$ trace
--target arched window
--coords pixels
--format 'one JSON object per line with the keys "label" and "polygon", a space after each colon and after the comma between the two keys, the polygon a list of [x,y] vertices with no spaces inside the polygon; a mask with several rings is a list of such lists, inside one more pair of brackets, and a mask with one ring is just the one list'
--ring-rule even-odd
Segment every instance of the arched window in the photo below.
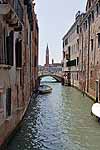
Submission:
{"label": "arched window", "polygon": [[21,68],[22,66],[22,40],[16,39],[15,47],[16,61],[16,66],[17,68]]}

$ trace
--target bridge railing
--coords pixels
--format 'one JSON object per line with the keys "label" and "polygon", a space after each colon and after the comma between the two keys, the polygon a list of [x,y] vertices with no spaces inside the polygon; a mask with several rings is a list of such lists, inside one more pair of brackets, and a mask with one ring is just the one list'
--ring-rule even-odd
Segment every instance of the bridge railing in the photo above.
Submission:
{"label": "bridge railing", "polygon": [[57,72],[53,72],[43,71],[39,71],[38,73],[38,77],[39,76],[49,75],[47,76],[52,75],[56,75],[60,77],[63,77],[63,72],[61,71]]}

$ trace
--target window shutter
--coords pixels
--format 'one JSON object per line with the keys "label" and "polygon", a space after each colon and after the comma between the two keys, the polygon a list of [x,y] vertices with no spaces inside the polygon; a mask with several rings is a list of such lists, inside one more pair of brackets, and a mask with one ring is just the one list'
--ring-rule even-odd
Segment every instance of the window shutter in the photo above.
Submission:
{"label": "window shutter", "polygon": [[9,36],[7,37],[6,38],[6,42],[7,56],[7,64],[13,66],[13,31],[11,31]]}
{"label": "window shutter", "polygon": [[16,67],[17,67],[21,68],[22,66],[22,41],[19,41],[19,39],[16,40],[16,45],[15,49],[16,53]]}
{"label": "window shutter", "polygon": [[8,88],[6,91],[6,115],[7,117],[11,116],[11,88]]}

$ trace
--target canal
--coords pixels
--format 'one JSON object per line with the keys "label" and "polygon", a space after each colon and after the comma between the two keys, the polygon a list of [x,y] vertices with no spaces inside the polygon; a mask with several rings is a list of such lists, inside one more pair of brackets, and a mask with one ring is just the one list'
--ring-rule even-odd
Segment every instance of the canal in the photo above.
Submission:
{"label": "canal", "polygon": [[32,99],[26,115],[19,130],[8,145],[8,146],[7,150],[100,150],[100,125],[97,121],[92,115],[91,117],[91,107],[93,103],[88,97],[84,96],[77,90],[71,87],[67,87],[63,86],[59,83],[49,83],[49,85],[51,85],[53,89],[52,93],[45,95],[38,95],[37,99]]}

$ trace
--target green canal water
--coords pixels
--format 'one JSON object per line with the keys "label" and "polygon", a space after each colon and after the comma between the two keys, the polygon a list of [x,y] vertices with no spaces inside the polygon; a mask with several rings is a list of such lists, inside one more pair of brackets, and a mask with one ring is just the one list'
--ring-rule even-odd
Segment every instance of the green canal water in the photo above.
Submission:
{"label": "green canal water", "polygon": [[82,93],[71,87],[67,87],[63,86],[59,83],[48,83],[53,89],[52,93],[45,95],[38,95],[37,99],[32,99],[26,115],[22,123],[22,125],[20,129],[9,144],[7,150],[100,150],[100,125],[95,117],[91,116],[91,107],[93,103],[88,97],[82,95]]}

